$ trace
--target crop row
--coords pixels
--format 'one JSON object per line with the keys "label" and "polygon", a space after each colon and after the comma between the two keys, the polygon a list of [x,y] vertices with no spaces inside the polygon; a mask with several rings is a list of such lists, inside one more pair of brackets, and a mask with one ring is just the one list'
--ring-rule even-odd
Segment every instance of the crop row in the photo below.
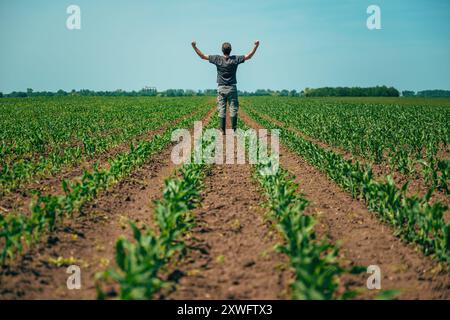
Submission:
{"label": "crop row", "polygon": [[62,186],[65,194],[61,196],[55,195],[45,195],[37,194],[37,198],[31,205],[31,214],[17,213],[13,212],[4,216],[0,214],[0,246],[1,251],[0,261],[5,263],[7,259],[13,259],[27,248],[38,242],[45,233],[53,231],[57,223],[67,217],[71,217],[86,202],[96,197],[98,193],[111,187],[145,162],[151,156],[160,151],[170,143],[173,129],[188,127],[202,115],[195,115],[169,128],[161,135],[156,135],[151,141],[142,141],[136,145],[131,145],[129,152],[120,153],[114,158],[110,160],[108,168],[100,170],[95,168],[90,172],[85,171],[80,181],[62,181]]}
{"label": "crop row", "polygon": [[[339,185],[350,192],[353,197],[361,199],[366,203],[369,210],[376,212],[381,219],[394,227],[397,234],[407,241],[420,245],[426,255],[432,254],[441,261],[450,262],[450,222],[446,223],[443,215],[447,208],[445,204],[438,202],[430,205],[431,190],[422,198],[417,196],[407,197],[406,192],[407,184],[400,188],[395,186],[393,179],[389,176],[383,181],[375,181],[370,166],[362,165],[356,161],[346,160],[340,155],[330,150],[326,150],[294,133],[284,129],[281,136],[283,142],[292,150],[301,156],[307,161],[324,172]],[[273,123],[248,110],[252,118],[267,128],[277,128]]]}

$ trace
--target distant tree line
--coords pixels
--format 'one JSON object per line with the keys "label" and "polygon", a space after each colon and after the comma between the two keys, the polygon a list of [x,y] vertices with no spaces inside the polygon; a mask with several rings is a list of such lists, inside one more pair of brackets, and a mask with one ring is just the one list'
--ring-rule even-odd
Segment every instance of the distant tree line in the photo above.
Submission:
{"label": "distant tree line", "polygon": [[26,92],[20,91],[14,91],[8,94],[4,94],[0,93],[0,97],[31,97],[76,96],[150,96],[165,96],[169,97],[188,96],[193,96],[216,95],[217,91],[215,89],[197,90],[199,91],[178,89],[170,89],[159,92],[154,88],[145,88],[138,91],[127,91],[119,89],[114,91],[97,91],[86,89],[68,91],[60,90],[56,92],[46,91],[34,91],[30,87]]}
{"label": "distant tree line", "polygon": [[2,97],[42,97],[65,96],[122,96],[156,96],[158,92],[154,89],[142,89],[138,91],[126,91],[122,90],[108,91],[96,91],[85,89],[77,90],[79,91],[74,90],[67,92],[61,89],[56,92],[46,91],[35,91],[29,87],[26,92],[18,91],[14,91],[8,94],[3,94]]}
{"label": "distant tree line", "polygon": [[210,89],[200,90],[196,91],[188,89],[187,90],[179,89],[167,89],[167,90],[159,92],[158,91],[158,96],[172,97],[189,96],[213,96],[217,95],[217,90],[215,89]]}
{"label": "distant tree line", "polygon": [[[14,91],[8,94],[4,94],[0,93],[0,97],[31,97],[76,96],[157,96],[170,97],[193,96],[217,96],[217,89],[194,90],[186,89],[188,90],[180,89],[168,89],[164,91],[158,91],[154,88],[145,88],[138,91],[126,91],[122,90],[108,91],[95,91],[86,89],[78,90],[79,91],[74,90],[67,92],[63,90],[58,90],[57,92],[43,91],[35,91],[29,87],[26,92],[18,91]],[[244,96],[287,96],[296,97],[301,94],[295,90],[281,90],[259,89],[254,92],[243,91],[239,91],[239,95]]]}
{"label": "distant tree line", "polygon": [[306,97],[331,97],[335,96],[344,97],[398,97],[400,94],[398,90],[392,87],[382,86],[378,86],[374,87],[368,87],[364,88],[358,87],[326,87],[313,89],[309,88],[305,88],[302,95]]}
{"label": "distant tree line", "polygon": [[[162,91],[158,91],[154,88],[147,87],[137,91],[127,91],[119,89],[114,91],[97,91],[85,89],[78,90],[74,90],[67,92],[61,89],[55,92],[45,91],[35,91],[29,87],[26,91],[16,91],[6,94],[0,92],[0,98],[7,97],[30,97],[75,96],[155,96],[170,97],[193,96],[213,96],[217,95],[217,89],[211,89],[199,90],[169,89]],[[293,97],[331,97],[335,96],[350,97],[397,97],[401,95],[398,90],[392,87],[381,86],[363,88],[359,87],[334,87],[312,88],[306,88],[300,91],[282,89],[284,90],[258,89],[254,92],[248,91],[239,91],[239,96],[270,96]],[[404,90],[401,96],[408,97],[450,97],[450,90],[425,90],[415,93],[414,91]]]}
{"label": "distant tree line", "polygon": [[238,92],[240,96],[274,96],[297,97],[301,95],[301,93],[296,91],[297,90],[287,90],[285,89],[281,90],[261,89],[257,89],[256,91],[252,92],[244,91],[240,91]]}
{"label": "distant tree line", "polygon": [[413,91],[405,90],[401,92],[404,97],[431,97],[429,98],[436,97],[450,97],[450,90],[427,90],[419,91],[416,93]]}

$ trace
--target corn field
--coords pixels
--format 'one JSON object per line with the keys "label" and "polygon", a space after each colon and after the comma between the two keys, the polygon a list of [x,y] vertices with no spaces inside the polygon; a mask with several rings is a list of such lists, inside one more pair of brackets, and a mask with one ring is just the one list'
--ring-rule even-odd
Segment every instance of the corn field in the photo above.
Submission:
{"label": "corn field", "polygon": [[[194,152],[217,151],[217,136],[203,141],[184,164],[176,164],[170,159],[176,142],[171,135],[177,129],[186,129],[192,134],[195,121],[202,121],[204,131],[219,126],[214,97],[69,97],[1,98],[0,104],[0,296],[5,299],[261,299],[339,300],[346,299],[450,299],[450,224],[449,220],[450,134],[450,99],[247,97],[241,98],[237,136],[263,128],[271,140],[270,130],[280,130],[280,151],[255,164],[218,164],[194,161]],[[78,290],[67,290],[67,268],[75,265],[82,269],[82,287]],[[381,269],[381,289],[372,291],[367,282],[369,265]],[[279,169],[273,174],[265,174],[279,158]]]}

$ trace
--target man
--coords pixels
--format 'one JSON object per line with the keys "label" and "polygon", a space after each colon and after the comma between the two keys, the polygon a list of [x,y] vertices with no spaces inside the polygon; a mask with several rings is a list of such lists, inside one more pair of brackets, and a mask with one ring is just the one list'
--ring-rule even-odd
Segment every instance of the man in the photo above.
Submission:
{"label": "man", "polygon": [[236,73],[238,65],[252,58],[259,46],[259,41],[255,41],[253,49],[246,56],[230,56],[232,48],[230,43],[227,42],[223,43],[222,48],[223,56],[219,55],[204,55],[197,47],[195,41],[192,41],[192,47],[201,59],[206,60],[217,66],[217,75],[218,91],[217,104],[221,129],[224,135],[226,131],[226,106],[228,101],[230,108],[230,113],[232,129],[235,131],[237,126],[238,98],[236,83],[237,83],[236,77]]}

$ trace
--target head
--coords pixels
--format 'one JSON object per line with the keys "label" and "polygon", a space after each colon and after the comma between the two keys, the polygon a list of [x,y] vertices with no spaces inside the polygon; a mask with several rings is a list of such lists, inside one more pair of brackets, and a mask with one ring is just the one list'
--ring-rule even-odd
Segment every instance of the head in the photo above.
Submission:
{"label": "head", "polygon": [[232,48],[230,43],[226,42],[224,43],[223,43],[222,47],[222,51],[224,55],[230,55]]}

